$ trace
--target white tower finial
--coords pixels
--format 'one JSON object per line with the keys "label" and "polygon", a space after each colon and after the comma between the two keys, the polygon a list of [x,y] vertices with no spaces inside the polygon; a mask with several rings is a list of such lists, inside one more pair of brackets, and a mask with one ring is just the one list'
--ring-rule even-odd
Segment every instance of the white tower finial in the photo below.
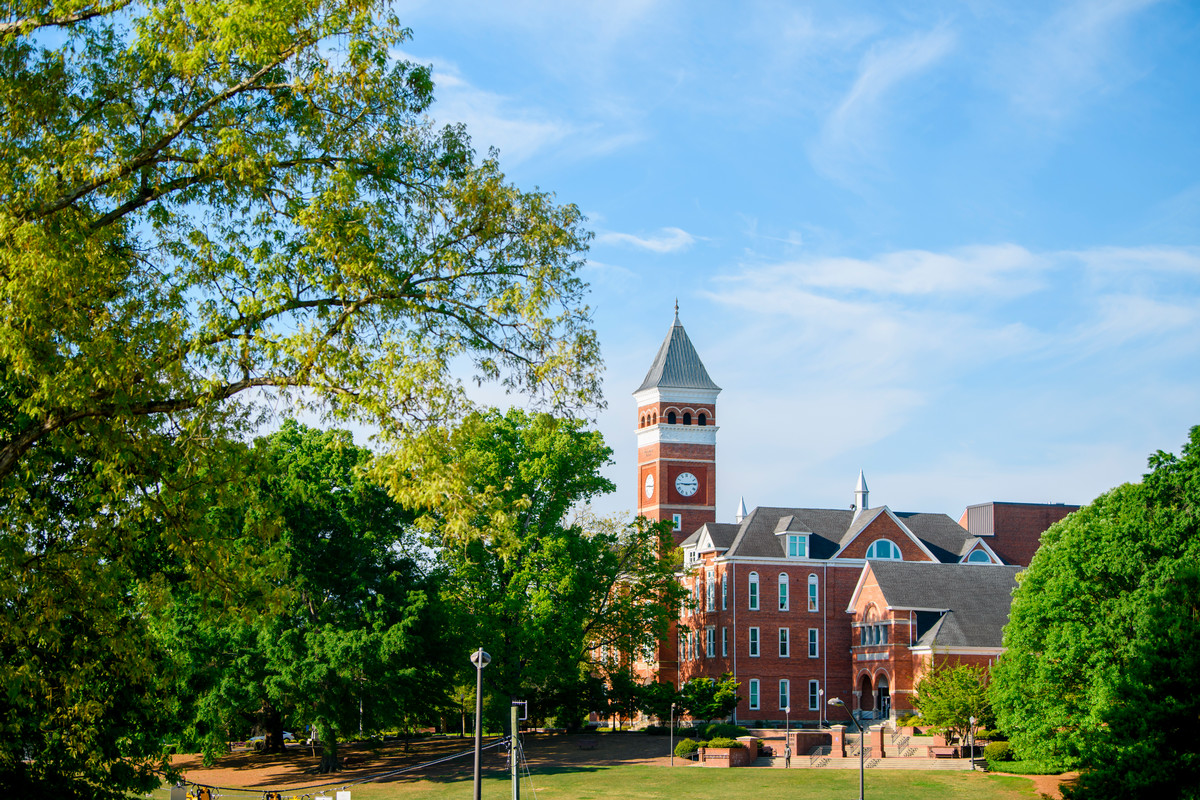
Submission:
{"label": "white tower finial", "polygon": [[868,489],[863,471],[860,468],[860,472],[855,490],[854,515],[856,517],[868,507]]}
{"label": "white tower finial", "polygon": [[748,512],[744,501],[744,497],[741,497],[739,503],[737,511],[735,514],[735,523],[741,523],[743,519],[747,516]]}

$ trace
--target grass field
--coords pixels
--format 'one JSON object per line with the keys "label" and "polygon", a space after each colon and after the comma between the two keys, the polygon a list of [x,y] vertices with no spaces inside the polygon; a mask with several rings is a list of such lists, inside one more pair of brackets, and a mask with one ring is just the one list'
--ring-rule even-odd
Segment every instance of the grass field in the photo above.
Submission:
{"label": "grass field", "polygon": [[[538,771],[521,783],[522,800],[609,800],[702,797],[753,798],[757,800],[832,800],[858,797],[858,772],[850,770],[714,769],[692,766],[675,768],[638,765],[552,768]],[[866,774],[866,796],[872,800],[1033,800],[1039,797],[1028,778],[954,772],[882,770]],[[472,781],[469,773],[457,777],[368,784],[351,787],[352,800],[469,800],[472,796]],[[484,777],[482,795],[485,800],[505,800],[511,797],[511,781],[495,775]],[[285,792],[283,798],[315,797],[318,793],[308,789]],[[223,793],[221,798],[262,797],[261,792],[254,795]],[[166,800],[170,792],[164,788],[152,795],[157,800]],[[333,790],[323,792],[333,798]]]}

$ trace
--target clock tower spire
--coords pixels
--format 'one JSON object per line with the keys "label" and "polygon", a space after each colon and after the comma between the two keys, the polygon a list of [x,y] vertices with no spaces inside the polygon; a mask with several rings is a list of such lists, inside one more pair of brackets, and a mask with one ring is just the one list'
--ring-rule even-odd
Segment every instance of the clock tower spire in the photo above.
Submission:
{"label": "clock tower spire", "polygon": [[641,385],[633,394],[637,403],[638,469],[638,513],[652,520],[672,520],[675,524],[675,541],[677,545],[703,524],[715,521],[715,441],[717,432],[715,406],[720,389],[709,376],[679,319],[678,304],[676,300],[674,321]]}

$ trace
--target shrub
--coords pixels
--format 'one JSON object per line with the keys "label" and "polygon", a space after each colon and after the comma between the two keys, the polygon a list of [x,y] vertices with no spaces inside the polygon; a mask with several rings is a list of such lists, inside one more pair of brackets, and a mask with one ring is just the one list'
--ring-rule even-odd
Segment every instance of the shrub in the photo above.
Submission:
{"label": "shrub", "polygon": [[993,741],[985,746],[983,752],[983,757],[989,762],[989,766],[993,762],[1009,762],[1013,760],[1013,755],[1010,744],[1006,741]]}
{"label": "shrub", "polygon": [[730,723],[713,723],[704,727],[704,735],[708,738],[735,738],[749,735],[749,731],[744,727]]}
{"label": "shrub", "polygon": [[717,748],[744,748],[745,744],[732,738],[724,737],[722,738],[715,738],[708,742],[708,747]]}
{"label": "shrub", "polygon": [[916,726],[920,723],[920,718],[914,714],[905,714],[898,717],[895,722],[896,727],[907,727]]}
{"label": "shrub", "polygon": [[1038,761],[1007,761],[995,762],[995,767],[990,760],[988,764],[989,770],[1022,775],[1054,775],[1063,773],[1063,768]]}
{"label": "shrub", "polygon": [[686,738],[676,744],[675,751],[676,757],[689,757],[698,751],[700,743],[690,738]]}

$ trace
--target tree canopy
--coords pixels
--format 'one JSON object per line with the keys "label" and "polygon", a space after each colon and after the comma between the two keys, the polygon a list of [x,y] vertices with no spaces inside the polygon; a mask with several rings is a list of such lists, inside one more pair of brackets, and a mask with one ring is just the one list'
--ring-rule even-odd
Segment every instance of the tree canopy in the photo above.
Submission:
{"label": "tree canopy", "polygon": [[[599,657],[603,648],[625,656],[650,648],[676,615],[683,590],[675,579],[668,526],[571,516],[573,506],[613,487],[600,471],[609,461],[611,452],[597,432],[586,430],[581,422],[515,410],[474,414],[453,431],[432,431],[404,454],[381,460],[378,469],[395,497],[422,513],[421,521],[448,572],[444,592],[462,614],[465,641],[483,646],[494,658],[484,673],[485,684],[507,703],[509,697],[526,697],[533,712],[542,715],[576,705],[590,674],[603,672]],[[573,707],[567,717],[589,709]]]}
{"label": "tree canopy", "polygon": [[949,732],[952,738],[964,742],[973,717],[977,728],[991,728],[994,724],[994,715],[987,695],[988,677],[986,669],[965,664],[943,664],[923,676],[917,684],[913,704],[920,712],[924,723],[937,729]]}
{"label": "tree canopy", "polygon": [[1118,486],[1047,530],[1028,570],[1020,578],[1004,640],[1006,650],[995,671],[992,695],[999,723],[1020,757],[1085,770],[1076,790],[1077,797],[1196,797],[1200,791],[1200,533],[1200,425],[1177,456],[1160,451],[1149,459],[1150,471],[1141,483]]}

